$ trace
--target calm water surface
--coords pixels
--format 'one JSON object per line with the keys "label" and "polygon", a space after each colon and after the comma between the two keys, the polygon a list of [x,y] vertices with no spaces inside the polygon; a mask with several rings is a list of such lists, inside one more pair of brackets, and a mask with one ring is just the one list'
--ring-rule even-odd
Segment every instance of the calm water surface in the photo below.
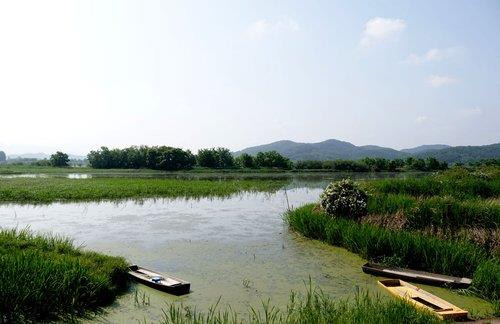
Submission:
{"label": "calm water surface", "polygon": [[[149,199],[138,202],[134,201],[90,203],[56,203],[42,206],[22,205],[0,205],[0,226],[24,228],[28,226],[33,230],[69,236],[87,248],[114,255],[124,256],[128,261],[188,280],[192,283],[192,293],[182,297],[174,297],[140,285],[133,285],[131,292],[123,295],[101,315],[92,320],[115,323],[144,321],[155,322],[162,317],[161,309],[171,302],[179,302],[205,310],[221,297],[221,306],[229,302],[236,311],[245,312],[249,305],[257,306],[269,297],[274,305],[285,306],[291,290],[303,292],[309,279],[333,297],[343,297],[352,296],[358,288],[385,294],[376,284],[377,278],[362,273],[360,266],[366,261],[345,250],[307,239],[293,233],[284,224],[282,216],[288,205],[297,206],[317,200],[327,180],[309,182],[295,179],[288,190],[281,190],[275,193],[243,193],[224,199]],[[483,311],[490,308],[489,304],[476,298],[462,296],[441,288],[424,287],[430,291],[466,309]],[[150,305],[141,305],[144,293]],[[139,304],[135,302],[134,290],[138,292]]]}

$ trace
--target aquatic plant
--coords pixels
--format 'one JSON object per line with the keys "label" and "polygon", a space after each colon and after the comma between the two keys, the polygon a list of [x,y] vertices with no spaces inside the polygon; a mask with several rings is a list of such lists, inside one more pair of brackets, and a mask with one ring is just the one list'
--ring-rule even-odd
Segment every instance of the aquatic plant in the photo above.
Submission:
{"label": "aquatic plant", "polygon": [[127,280],[127,264],[123,258],[107,256],[99,253],[84,251],[79,248],[74,247],[70,240],[55,236],[36,235],[27,230],[0,230],[0,269],[2,269],[2,280],[0,280],[0,322],[26,322],[56,320],[68,320],[78,316],[82,316],[112,302],[117,294],[124,290]]}
{"label": "aquatic plant", "polygon": [[344,179],[337,182],[331,182],[320,196],[320,206],[331,216],[343,216],[351,218],[358,218],[366,214],[367,200],[368,196],[364,191],[359,188],[358,184],[349,179]]}
{"label": "aquatic plant", "polygon": [[417,310],[402,300],[392,299],[384,299],[377,295],[370,295],[366,292],[357,292],[354,298],[336,300],[331,298],[319,289],[313,289],[310,285],[304,297],[292,291],[287,307],[283,309],[271,304],[270,299],[262,301],[260,307],[250,307],[246,314],[239,314],[229,306],[223,309],[219,307],[220,300],[209,308],[207,312],[199,312],[194,308],[174,303],[170,304],[168,308],[164,310],[162,322],[166,324],[174,323],[193,324],[229,323],[233,324],[244,323],[288,323],[292,324],[307,323],[318,323],[322,324],[337,323],[378,323],[382,324],[389,323],[406,323],[410,324],[425,323],[445,323],[430,313]]}

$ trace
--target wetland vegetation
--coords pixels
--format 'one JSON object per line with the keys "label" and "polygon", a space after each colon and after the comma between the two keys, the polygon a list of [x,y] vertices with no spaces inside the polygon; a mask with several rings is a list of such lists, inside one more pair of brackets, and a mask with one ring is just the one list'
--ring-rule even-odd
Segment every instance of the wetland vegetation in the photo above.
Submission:
{"label": "wetland vegetation", "polygon": [[360,255],[364,258],[387,264],[457,276],[473,277],[473,284],[469,291],[491,300],[495,307],[495,313],[499,315],[500,283],[500,248],[498,227],[500,220],[500,169],[496,166],[470,169],[457,168],[441,173],[417,179],[385,179],[366,182],[361,185],[369,194],[367,199],[365,215],[359,219],[352,219],[345,215],[328,213],[315,204],[309,204],[288,212],[286,218],[291,228],[308,237],[325,241],[333,245],[340,246]]}
{"label": "wetland vegetation", "polygon": [[379,296],[373,296],[363,292],[359,292],[351,299],[345,299],[335,300],[317,289],[312,289],[311,285],[304,296],[292,292],[288,303],[285,309],[272,305],[270,300],[262,301],[261,306],[249,307],[247,314],[239,314],[230,308],[220,309],[216,303],[206,312],[200,312],[188,306],[172,304],[164,310],[164,315],[161,322],[165,324],[175,323],[196,324],[228,323],[232,324],[247,323],[287,323],[291,324],[306,323],[317,323],[321,324],[338,323],[380,324],[391,323],[410,323],[414,324],[441,323],[445,322],[428,312],[418,311],[408,304],[400,300],[388,299],[383,299]]}
{"label": "wetland vegetation", "polygon": [[245,191],[267,191],[271,192],[277,190],[287,183],[283,180],[268,180],[264,181],[252,179],[236,179],[223,181],[211,180],[192,180],[145,178],[102,178],[80,179],[54,178],[12,178],[8,179],[0,179],[0,202],[17,203],[49,203],[59,201],[80,201],[103,200],[112,200],[130,198],[138,199],[145,198],[205,197],[226,197],[232,194]]}
{"label": "wetland vegetation", "polygon": [[70,319],[76,316],[84,316],[90,311],[95,311],[113,301],[117,294],[124,290],[127,284],[127,264],[123,258],[106,256],[98,253],[85,251],[73,245],[71,241],[65,238],[53,236],[36,235],[27,230],[5,230],[0,230],[0,269],[2,269],[2,280],[0,280],[0,322],[34,322],[42,320]]}

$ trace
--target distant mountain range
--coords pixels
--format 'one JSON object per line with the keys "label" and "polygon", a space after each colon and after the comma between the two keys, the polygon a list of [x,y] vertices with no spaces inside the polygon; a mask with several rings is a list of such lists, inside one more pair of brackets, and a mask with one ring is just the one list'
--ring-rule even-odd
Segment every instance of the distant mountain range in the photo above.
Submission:
{"label": "distant mountain range", "polygon": [[[26,153],[24,154],[16,154],[8,155],[9,160],[10,159],[38,159],[36,160],[49,159],[51,155],[44,153]],[[71,154],[67,154],[71,160],[79,160],[86,159],[86,157],[84,156],[75,155]]]}
{"label": "distant mountain range", "polygon": [[462,146],[450,147],[434,151],[429,151],[423,152],[416,154],[417,157],[424,158],[431,156],[434,156],[436,159],[450,163],[454,163],[459,162],[466,163],[472,161],[476,161],[481,159],[500,158],[500,142],[495,144],[479,146]]}
{"label": "distant mountain range", "polygon": [[24,154],[18,154],[8,155],[8,158],[11,159],[46,159],[50,158],[50,155],[43,153],[26,153]]}
{"label": "distant mountain range", "polygon": [[402,152],[411,154],[415,154],[434,151],[452,147],[449,145],[439,144],[435,144],[433,145],[423,145],[412,148],[399,150]]}
{"label": "distant mountain range", "polygon": [[[234,152],[235,157],[244,153],[254,155],[259,152],[276,151],[294,161],[303,160],[330,160],[343,159],[354,160],[369,157],[377,157],[389,159],[406,158],[411,156],[419,158],[426,158],[432,156],[441,161],[452,163],[460,162],[465,163],[478,160],[492,158],[500,158],[500,143],[480,146],[451,146],[442,144],[424,145],[412,148],[397,150],[390,148],[372,145],[358,146],[348,142],[334,139],[331,139],[316,143],[300,143],[288,140],[284,140],[262,145],[246,148],[240,151]],[[22,158],[41,159],[51,158],[50,155],[43,153],[9,154],[8,159]],[[87,158],[83,156],[69,154],[70,160],[82,160]]]}
{"label": "distant mountain range", "polygon": [[500,143],[490,145],[478,146],[462,146],[452,147],[448,145],[439,144],[431,145],[424,145],[413,148],[398,150],[390,148],[372,145],[358,146],[348,142],[332,139],[317,143],[299,143],[287,140],[278,141],[268,144],[246,148],[240,151],[233,153],[237,156],[246,153],[254,155],[259,152],[276,151],[294,161],[301,160],[323,160],[350,159],[354,160],[366,157],[377,157],[390,159],[401,158],[406,158],[412,156],[423,158],[433,156],[440,160],[450,163],[461,162],[467,162],[489,158],[500,158]]}

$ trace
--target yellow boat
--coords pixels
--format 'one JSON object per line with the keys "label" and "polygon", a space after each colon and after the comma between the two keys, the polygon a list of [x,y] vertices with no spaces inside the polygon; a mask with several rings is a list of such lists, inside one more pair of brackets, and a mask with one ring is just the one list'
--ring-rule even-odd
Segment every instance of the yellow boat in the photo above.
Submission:
{"label": "yellow boat", "polygon": [[468,312],[442,299],[404,281],[397,279],[378,280],[378,283],[392,294],[419,308],[429,310],[438,316],[442,319],[463,319],[467,318]]}

